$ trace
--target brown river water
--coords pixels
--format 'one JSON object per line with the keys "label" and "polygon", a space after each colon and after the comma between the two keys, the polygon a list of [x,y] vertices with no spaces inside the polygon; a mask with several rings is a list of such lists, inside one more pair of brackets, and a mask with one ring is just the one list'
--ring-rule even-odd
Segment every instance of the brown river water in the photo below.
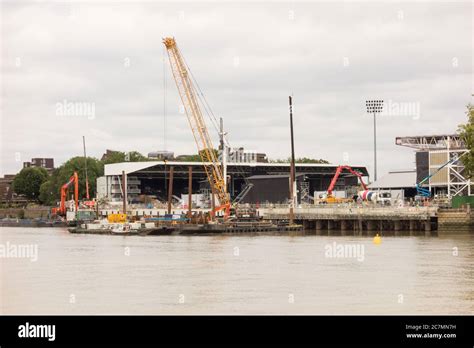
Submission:
{"label": "brown river water", "polygon": [[[139,237],[84,235],[71,234],[61,228],[16,228],[2,227],[0,231],[0,314],[470,314],[474,313],[474,236],[444,237],[383,237],[380,244],[374,244],[372,238],[348,236],[318,236],[299,233],[292,235],[157,236]],[[22,246],[23,254],[18,257]]]}

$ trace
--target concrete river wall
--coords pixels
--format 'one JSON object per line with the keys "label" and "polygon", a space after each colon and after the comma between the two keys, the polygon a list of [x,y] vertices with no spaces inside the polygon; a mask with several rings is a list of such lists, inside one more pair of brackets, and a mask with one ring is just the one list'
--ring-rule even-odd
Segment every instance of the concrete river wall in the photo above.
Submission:
{"label": "concrete river wall", "polygon": [[[295,221],[303,225],[306,230],[327,231],[337,230],[344,232],[354,232],[357,234],[373,234],[385,231],[398,231],[423,232],[429,234],[438,228],[437,218],[438,207],[375,207],[353,206],[309,206],[295,208],[294,213]],[[269,208],[260,208],[259,212],[264,219],[273,220],[287,220],[289,215],[289,208],[285,207],[271,207]]]}

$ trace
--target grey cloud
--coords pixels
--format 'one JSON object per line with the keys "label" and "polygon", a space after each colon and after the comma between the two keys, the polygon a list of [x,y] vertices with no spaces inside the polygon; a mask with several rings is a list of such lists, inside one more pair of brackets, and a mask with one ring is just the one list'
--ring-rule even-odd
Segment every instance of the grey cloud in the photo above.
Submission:
{"label": "grey cloud", "polygon": [[[249,4],[245,3],[113,3],[109,4],[79,3],[2,3],[2,87],[1,174],[15,172],[22,164],[14,162],[15,152],[21,152],[23,160],[38,156],[54,156],[58,163],[81,153],[81,134],[87,134],[89,154],[99,157],[106,148],[147,152],[163,147],[163,50],[161,38],[172,34],[176,37],[185,57],[216,115],[224,117],[231,143],[267,153],[272,157],[287,157],[289,152],[287,96],[293,92],[295,102],[296,148],[298,155],[325,158],[335,163],[341,162],[346,151],[351,163],[372,167],[372,118],[365,114],[365,99],[379,98],[421,103],[421,116],[419,120],[402,117],[383,117],[378,122],[379,172],[413,166],[413,152],[394,146],[394,136],[404,135],[453,132],[465,119],[464,110],[472,92],[472,32],[471,3],[412,3],[338,2]],[[195,145],[184,115],[178,113],[180,101],[166,61],[167,147],[177,153],[195,153]],[[54,112],[55,104],[64,100],[94,102],[97,111],[95,119],[58,117]],[[130,67],[124,67],[124,59],[130,59]],[[289,19],[289,10],[294,11],[294,20]],[[17,56],[21,59],[21,67],[15,65]],[[216,144],[218,137],[209,125]],[[349,66],[344,66],[344,58],[348,58]]]}

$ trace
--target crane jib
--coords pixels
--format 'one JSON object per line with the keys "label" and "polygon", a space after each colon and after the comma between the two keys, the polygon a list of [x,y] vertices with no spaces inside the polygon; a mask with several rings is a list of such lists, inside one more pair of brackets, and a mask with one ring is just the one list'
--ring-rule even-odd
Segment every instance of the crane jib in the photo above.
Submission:
{"label": "crane jib", "polygon": [[162,39],[167,51],[173,76],[191,128],[197,147],[199,155],[203,163],[207,178],[213,192],[217,195],[220,205],[216,210],[221,210],[223,206],[226,210],[225,217],[228,216],[230,208],[230,198],[226,188],[223,171],[214,152],[214,148],[198,102],[198,97],[186,65],[174,38],[170,37]]}

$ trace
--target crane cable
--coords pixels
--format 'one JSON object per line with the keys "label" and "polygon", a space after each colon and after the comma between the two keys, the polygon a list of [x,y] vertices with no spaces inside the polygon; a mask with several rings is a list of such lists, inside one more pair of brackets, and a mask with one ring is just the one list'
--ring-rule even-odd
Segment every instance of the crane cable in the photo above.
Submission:
{"label": "crane cable", "polygon": [[[186,67],[190,74],[192,83],[197,86],[197,96],[201,104],[204,108],[206,114],[210,120],[214,128],[219,135],[220,131],[217,119],[212,110],[205,96],[200,87],[199,83],[198,83],[183,54],[180,54]],[[248,185],[249,183],[248,179],[246,178],[246,174],[243,168],[235,165],[235,169],[241,174],[245,184]],[[228,139],[225,133],[222,136],[227,147],[231,148],[230,141],[229,143]],[[224,149],[222,149],[224,157]],[[180,51],[179,47],[176,48]]]}
{"label": "crane cable", "polygon": [[[204,108],[205,112],[210,120],[217,133],[220,134],[220,131],[217,119],[213,112],[211,107],[210,106],[195,77],[192,71],[187,63],[185,58],[184,55],[181,55],[183,59],[185,65],[190,74],[193,84],[194,85],[196,85],[197,89],[197,95],[199,100],[201,104]],[[224,140],[229,148],[230,146],[227,137],[223,135]]]}
{"label": "crane cable", "polygon": [[165,56],[167,55],[166,53],[166,49],[167,48],[163,47],[163,150],[165,151],[167,150],[166,135],[167,118],[166,111],[166,101],[167,103],[166,96],[166,60]]}
{"label": "crane cable", "polygon": [[[203,106],[210,120],[218,134],[220,134],[220,130],[218,125],[217,120],[210,106],[195,77],[186,61],[185,57],[181,54],[185,65],[190,74],[192,81],[197,87],[197,92],[198,98]],[[246,174],[243,168],[236,166],[235,168],[237,172],[241,174],[244,181],[245,185],[249,184]],[[231,148],[230,142],[229,142],[225,133],[222,136],[227,147]],[[223,155],[224,157],[224,149],[222,149]]]}

